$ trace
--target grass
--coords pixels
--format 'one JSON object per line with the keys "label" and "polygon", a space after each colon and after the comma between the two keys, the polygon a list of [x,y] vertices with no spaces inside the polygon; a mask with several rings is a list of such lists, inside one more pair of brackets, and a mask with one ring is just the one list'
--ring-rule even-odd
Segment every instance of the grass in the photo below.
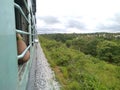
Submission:
{"label": "grass", "polygon": [[79,50],[70,49],[72,48],[68,48],[63,44],[65,43],[55,42],[57,41],[47,39],[41,36],[39,36],[39,38],[41,42],[42,47],[47,58],[52,68],[55,72],[56,77],[59,82],[62,85],[61,90],[120,90],[120,66],[110,64],[100,60],[97,58],[93,57],[89,55],[85,55],[84,53],[77,51]]}

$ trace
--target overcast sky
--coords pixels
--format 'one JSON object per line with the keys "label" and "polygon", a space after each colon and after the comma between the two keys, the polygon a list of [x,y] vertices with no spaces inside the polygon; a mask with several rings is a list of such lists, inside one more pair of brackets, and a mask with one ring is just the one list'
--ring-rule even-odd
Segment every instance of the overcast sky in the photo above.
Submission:
{"label": "overcast sky", "polygon": [[37,0],[37,15],[36,13],[37,19],[37,25],[38,33],[81,33],[98,32],[120,32],[120,0]]}

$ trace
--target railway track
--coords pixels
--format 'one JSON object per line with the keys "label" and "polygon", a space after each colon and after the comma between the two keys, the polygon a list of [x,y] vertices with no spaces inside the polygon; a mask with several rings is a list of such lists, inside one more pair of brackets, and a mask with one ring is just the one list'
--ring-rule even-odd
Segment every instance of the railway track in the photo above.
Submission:
{"label": "railway track", "polygon": [[40,45],[40,43],[36,43],[36,50],[34,54],[36,54],[33,56],[35,56],[32,62],[30,73],[27,87],[27,90],[60,90],[60,86],[58,82],[56,81],[54,73],[51,69],[49,63],[48,65],[47,59],[46,59],[44,54]]}

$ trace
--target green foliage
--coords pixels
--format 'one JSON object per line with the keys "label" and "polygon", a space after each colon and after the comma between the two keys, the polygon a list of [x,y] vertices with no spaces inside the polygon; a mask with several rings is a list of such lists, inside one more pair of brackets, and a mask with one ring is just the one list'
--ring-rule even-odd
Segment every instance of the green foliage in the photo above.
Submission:
{"label": "green foliage", "polygon": [[98,42],[99,42],[103,41],[101,39],[99,40],[95,38],[93,38],[89,40],[87,44],[87,47],[86,54],[91,54],[92,56],[96,56],[97,54],[97,52],[96,51]]}
{"label": "green foliage", "polygon": [[72,46],[72,40],[68,40],[66,41],[66,45],[69,49],[70,46]]}
{"label": "green foliage", "polygon": [[[63,90],[120,90],[120,66],[109,64],[100,59],[98,59],[103,57],[98,56],[99,58],[91,56],[93,54],[99,55],[103,55],[105,58],[109,54],[109,56],[111,52],[113,56],[114,55],[113,59],[116,57],[115,54],[119,56],[118,53],[120,49],[118,50],[119,46],[118,42],[117,45],[115,40],[114,43],[111,39],[111,41],[105,40],[100,38],[100,39],[93,37],[89,40],[89,38],[84,36],[77,38],[75,38],[79,36],[77,35],[72,38],[67,40],[66,38],[65,43],[59,40],[57,41],[52,38],[50,39],[49,35],[41,35],[43,36],[39,36],[42,47],[50,64],[55,72],[57,80],[59,81],[62,87],[60,88]],[[109,53],[108,52],[106,51],[110,51]],[[80,47],[80,50],[78,48]],[[81,49],[81,48],[82,47],[84,48]],[[81,50],[82,50],[83,50],[82,53]],[[92,52],[96,51],[95,52],[95,53]],[[103,54],[103,50],[104,52],[104,54]],[[87,54],[87,55],[85,54],[86,52]],[[96,46],[91,46],[94,45]],[[117,49],[118,51],[115,50]]]}
{"label": "green foliage", "polygon": [[96,50],[98,42],[101,42],[102,40],[103,39],[98,39],[95,37],[78,37],[72,40],[67,40],[66,43],[67,48],[68,47],[72,47],[72,48],[80,51],[86,54],[89,54],[93,56],[96,56],[97,54]]}
{"label": "green foliage", "polygon": [[120,52],[120,45],[112,41],[109,41],[105,40],[101,42],[97,45],[97,54],[99,58],[107,61],[111,63],[113,63],[120,64],[120,54],[119,56]]}
{"label": "green foliage", "polygon": [[77,36],[74,34],[70,35],[72,34],[44,34],[46,35],[41,35],[48,39],[52,40],[56,40],[58,42],[63,42],[63,43],[67,41],[65,40],[70,40],[74,38],[75,37]]}
{"label": "green foliage", "polygon": [[79,83],[75,81],[71,82],[68,86],[68,90],[81,90]]}

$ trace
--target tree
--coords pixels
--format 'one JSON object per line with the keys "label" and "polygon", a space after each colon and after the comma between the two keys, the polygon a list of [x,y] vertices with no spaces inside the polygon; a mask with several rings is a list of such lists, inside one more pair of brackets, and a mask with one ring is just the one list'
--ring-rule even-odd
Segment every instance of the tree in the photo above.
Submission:
{"label": "tree", "polygon": [[101,59],[102,59],[111,63],[120,63],[120,45],[115,42],[106,40],[105,40],[101,42],[97,45],[97,56]]}

